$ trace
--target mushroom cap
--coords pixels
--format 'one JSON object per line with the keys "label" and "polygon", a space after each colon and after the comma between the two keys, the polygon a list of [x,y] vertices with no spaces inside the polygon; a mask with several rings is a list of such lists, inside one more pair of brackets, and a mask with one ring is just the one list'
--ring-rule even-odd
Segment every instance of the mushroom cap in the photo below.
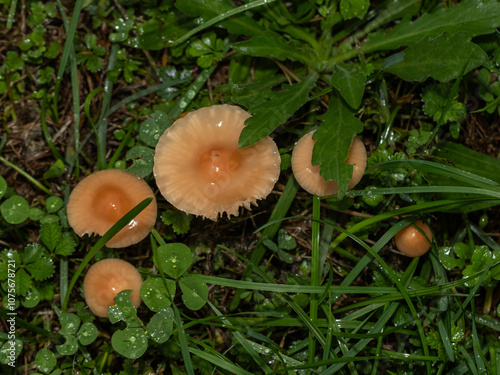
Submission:
{"label": "mushroom cap", "polygon": [[420,220],[416,220],[413,224],[420,228],[425,234],[427,238],[412,225],[409,225],[398,232],[394,237],[395,244],[399,251],[409,257],[417,257],[423,255],[430,249],[433,236],[430,227],[425,223]]}
{"label": "mushroom cap", "polygon": [[160,138],[156,148],[153,170],[158,188],[165,199],[178,209],[190,214],[198,215],[214,220],[224,213],[237,216],[239,207],[243,206],[250,210],[250,204],[256,205],[256,201],[266,197],[275,185],[280,173],[280,156],[277,146],[271,138],[267,137],[251,146],[239,150],[238,142],[245,120],[251,116],[239,107],[228,105],[215,105],[196,110],[177,120]]}
{"label": "mushroom cap", "polygon": [[91,311],[96,315],[100,317],[108,317],[108,307],[115,305],[114,299],[119,292],[123,290],[132,290],[131,297],[131,301],[136,309],[141,303],[140,290],[143,280],[137,269],[130,263],[120,259],[108,258],[97,262],[90,267],[84,279],[83,288],[85,300]]}
{"label": "mushroom cap", "polygon": [[[333,195],[338,193],[338,183],[335,181],[326,181],[320,174],[320,165],[313,166],[311,161],[312,159],[313,148],[316,141],[312,139],[314,131],[305,135],[298,141],[293,150],[291,163],[294,175],[297,181],[302,188],[311,194],[319,196],[324,196]],[[362,177],[366,168],[367,159],[366,150],[364,145],[360,138],[354,137],[349,150],[349,155],[345,162],[349,164],[353,165],[353,174],[347,189],[351,189],[358,184]]]}
{"label": "mushroom cap", "polygon": [[70,195],[67,208],[68,220],[70,225],[79,236],[86,234],[94,234],[103,235],[125,214],[143,200],[149,197],[153,198],[152,202],[138,215],[132,220],[105,245],[112,248],[126,247],[137,243],[146,237],[155,223],[157,215],[157,206],[153,192],[147,183],[136,176],[121,170],[111,169],[96,172],[86,177],[77,184]]}

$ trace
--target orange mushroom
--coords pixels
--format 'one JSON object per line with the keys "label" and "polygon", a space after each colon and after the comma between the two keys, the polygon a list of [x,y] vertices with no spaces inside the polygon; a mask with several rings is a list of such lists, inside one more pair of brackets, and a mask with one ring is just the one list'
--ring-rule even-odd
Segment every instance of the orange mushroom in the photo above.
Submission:
{"label": "orange mushroom", "polygon": [[147,183],[134,175],[120,170],[104,170],[92,174],[80,181],[73,190],[70,195],[67,208],[68,220],[70,225],[79,236],[87,234],[96,234],[103,235],[124,215],[144,199],[152,197],[153,201],[110,240],[106,245],[113,248],[126,247],[139,242],[147,236],[156,221],[157,213],[157,207],[153,192]]}
{"label": "orange mushroom", "polygon": [[[412,225],[408,225],[397,233],[394,237],[394,241],[397,248],[405,255],[409,257],[417,257],[425,254],[430,249],[433,237],[430,226],[420,220],[416,220]],[[421,229],[425,233],[425,237],[418,229],[414,228],[414,225]]]}
{"label": "orange mushroom", "polygon": [[120,259],[109,258],[97,262],[91,266],[84,279],[83,288],[85,300],[91,311],[96,315],[100,317],[108,317],[108,307],[115,304],[114,299],[119,292],[125,290],[133,290],[130,297],[133,305],[136,309],[141,303],[140,290],[143,280],[139,272],[132,264]]}
{"label": "orange mushroom", "polygon": [[[326,181],[320,174],[320,165],[313,166],[311,161],[314,145],[316,141],[312,139],[314,131],[305,135],[297,142],[292,153],[292,169],[295,177],[300,186],[311,194],[321,196],[333,195],[338,193],[338,183],[335,181]],[[353,175],[348,185],[348,189],[352,189],[361,179],[366,168],[367,159],[366,150],[360,138],[354,137],[349,150],[349,155],[345,162],[349,164],[353,165]]]}
{"label": "orange mushroom", "polygon": [[160,138],[156,148],[153,170],[159,190],[166,200],[179,209],[188,213],[202,216],[214,220],[224,213],[237,216],[240,205],[250,209],[252,204],[257,205],[256,200],[265,198],[271,191],[279,177],[280,169],[280,157],[277,146],[271,138],[267,137],[253,145],[242,149],[238,149],[238,142],[245,120],[251,116],[239,107],[227,105],[217,105],[196,110],[177,120]]}

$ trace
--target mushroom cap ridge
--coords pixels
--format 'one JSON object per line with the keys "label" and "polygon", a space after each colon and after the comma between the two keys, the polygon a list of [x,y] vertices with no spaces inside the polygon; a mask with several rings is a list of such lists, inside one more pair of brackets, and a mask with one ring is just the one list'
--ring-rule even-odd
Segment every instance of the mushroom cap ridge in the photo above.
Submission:
{"label": "mushroom cap ridge", "polygon": [[279,177],[280,169],[280,156],[277,146],[269,136],[253,145],[242,149],[238,149],[238,141],[246,119],[250,117],[248,113],[237,106],[225,105],[215,105],[196,110],[177,120],[160,138],[156,148],[153,170],[158,188],[166,200],[182,211],[215,220],[224,213],[237,216],[239,207],[243,206],[248,209],[259,199],[265,198],[271,191]]}
{"label": "mushroom cap ridge", "polygon": [[[338,193],[338,183],[335,181],[326,181],[320,174],[320,165],[313,166],[311,161],[314,145],[316,141],[312,139],[314,131],[312,131],[303,136],[296,144],[292,153],[292,169],[295,177],[300,186],[311,194],[319,196],[324,196],[333,195]],[[347,189],[351,189],[358,184],[362,177],[366,168],[367,159],[365,146],[359,137],[354,137],[349,150],[349,155],[345,162],[349,164],[353,165],[353,174]]]}
{"label": "mushroom cap ridge", "polygon": [[157,214],[157,206],[153,191],[145,181],[132,174],[119,170],[111,169],[96,172],[82,179],[75,187],[71,193],[68,201],[67,210],[69,224],[78,235],[93,234],[103,235],[125,214],[143,200],[149,197],[154,198],[151,203],[108,242],[106,246],[114,248],[127,247],[140,241],[148,235],[156,220]]}
{"label": "mushroom cap ridge", "polygon": [[90,267],[84,279],[83,287],[84,295],[87,304],[94,314],[101,317],[108,317],[108,307],[115,304],[114,299],[119,292],[123,290],[132,290],[131,297],[132,304],[137,308],[141,304],[140,290],[143,280],[137,269],[130,263],[120,259],[108,258],[97,262]]}

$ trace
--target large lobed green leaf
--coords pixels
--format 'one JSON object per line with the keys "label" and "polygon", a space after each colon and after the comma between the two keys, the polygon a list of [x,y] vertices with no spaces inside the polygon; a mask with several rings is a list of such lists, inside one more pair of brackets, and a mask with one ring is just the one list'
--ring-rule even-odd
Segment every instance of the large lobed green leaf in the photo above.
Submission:
{"label": "large lobed green leaf", "polygon": [[363,130],[363,125],[361,121],[355,117],[355,111],[342,100],[339,95],[332,94],[330,101],[329,107],[326,113],[318,118],[324,122],[318,129],[313,136],[316,141],[313,151],[312,160],[313,165],[321,164],[320,173],[324,179],[337,181],[339,188],[339,197],[344,195],[347,190],[348,184],[352,176],[353,167],[344,161],[348,158],[350,146],[355,135]]}
{"label": "large lobed green leaf", "polygon": [[288,41],[283,37],[277,33],[268,30],[265,35],[255,36],[249,40],[233,44],[233,48],[240,53],[251,56],[260,57],[275,58],[282,61],[289,59],[293,61],[300,61],[310,65],[315,61],[312,57],[314,54],[312,50],[304,43],[292,39]]}
{"label": "large lobed green leaf", "polygon": [[282,124],[300,108],[304,104],[309,100],[309,92],[314,86],[318,77],[317,72],[312,72],[299,83],[292,85],[285,85],[281,88],[285,91],[273,92],[269,92],[268,100],[247,110],[253,115],[245,121],[246,126],[241,133],[239,141],[239,147],[241,148],[249,146],[257,142],[267,136],[275,129]]}
{"label": "large lobed green leaf", "polygon": [[404,20],[387,33],[379,32],[371,35],[370,37],[361,47],[364,53],[374,52],[373,51],[393,49],[414,44],[426,36],[432,38],[446,32],[453,34],[460,31],[467,32],[470,37],[492,33],[500,26],[500,3],[493,1],[486,2],[477,0],[469,0],[457,4],[457,5],[446,10],[443,8],[432,13],[428,13],[424,14],[413,22],[408,19]]}
{"label": "large lobed green leaf", "polygon": [[[412,46],[399,53],[400,56],[405,56],[402,60],[388,67],[385,70],[394,74],[407,81],[423,81],[430,77],[442,82],[445,82],[458,77],[463,70],[466,73],[480,65],[487,60],[487,54],[477,45],[471,42],[467,33],[463,32],[458,32],[450,36],[447,32],[444,33],[432,39],[427,36]],[[390,59],[394,59],[393,55]]]}

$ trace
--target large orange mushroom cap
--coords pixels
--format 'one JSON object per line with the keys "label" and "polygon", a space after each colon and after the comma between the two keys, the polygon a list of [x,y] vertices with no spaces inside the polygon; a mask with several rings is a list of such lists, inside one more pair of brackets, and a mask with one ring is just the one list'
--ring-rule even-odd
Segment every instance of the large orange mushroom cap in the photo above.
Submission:
{"label": "large orange mushroom cap", "polygon": [[91,266],[85,277],[83,285],[84,296],[87,304],[92,312],[99,317],[108,317],[108,307],[115,304],[114,299],[119,292],[125,290],[132,290],[131,297],[131,301],[136,309],[141,303],[140,290],[143,280],[139,272],[132,264],[120,259],[109,258],[100,261]]}
{"label": "large orange mushroom cap", "polygon": [[[326,181],[320,174],[320,165],[313,166],[311,162],[314,144],[317,142],[312,139],[314,131],[305,135],[297,142],[292,153],[292,170],[297,181],[302,188],[311,194],[321,196],[333,195],[338,193],[338,183],[335,181]],[[345,162],[349,164],[353,165],[353,174],[347,189],[351,189],[358,184],[362,177],[366,168],[367,158],[366,149],[362,142],[358,137],[354,137],[349,151],[349,155]]]}
{"label": "large orange mushroom cap", "polygon": [[151,197],[153,201],[138,215],[132,220],[105,245],[114,248],[126,247],[137,243],[146,237],[155,223],[157,215],[157,206],[153,191],[146,182],[131,174],[120,170],[104,170],[93,173],[82,180],[75,186],[70,195],[67,208],[68,220],[74,231],[80,236],[87,234],[94,234],[103,235],[124,215],[144,199]]}
{"label": "large orange mushroom cap", "polygon": [[239,207],[243,206],[250,210],[250,205],[267,196],[275,185],[280,173],[280,157],[277,146],[271,138],[267,137],[253,145],[242,149],[238,149],[238,142],[245,120],[251,116],[239,107],[228,105],[217,105],[196,110],[179,119],[160,137],[156,150],[153,170],[159,190],[166,199],[177,208],[188,213],[202,216],[214,220],[224,213],[237,216]]}

